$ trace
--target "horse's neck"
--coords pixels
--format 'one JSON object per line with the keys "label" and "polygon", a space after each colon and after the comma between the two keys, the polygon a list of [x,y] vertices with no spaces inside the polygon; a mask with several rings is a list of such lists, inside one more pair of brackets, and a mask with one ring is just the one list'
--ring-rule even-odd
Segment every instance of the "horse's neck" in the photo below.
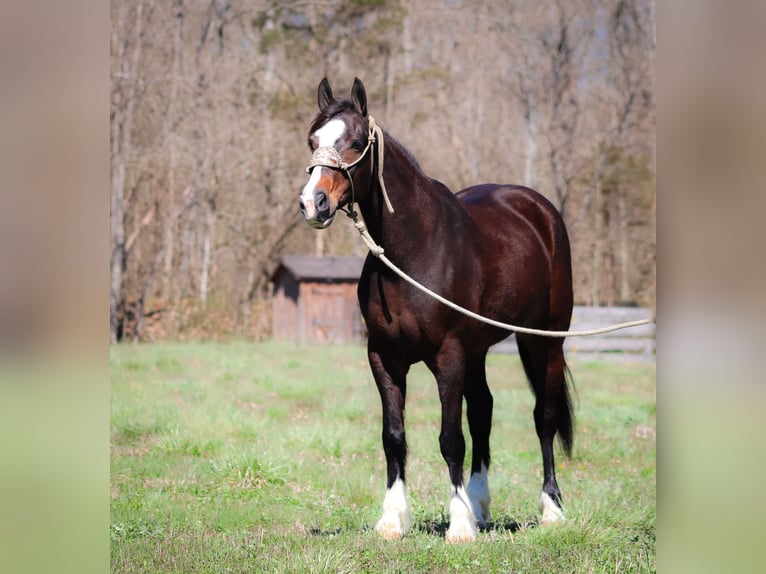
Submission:
{"label": "horse's neck", "polygon": [[388,194],[394,210],[393,214],[389,212],[385,204],[377,176],[371,178],[371,188],[367,201],[363,202],[360,206],[368,228],[374,240],[383,247],[387,255],[391,258],[406,257],[428,244],[432,237],[431,231],[433,218],[438,217],[445,211],[445,201],[451,201],[433,180],[424,174],[409,154],[393,138],[387,137],[385,141],[383,177]]}

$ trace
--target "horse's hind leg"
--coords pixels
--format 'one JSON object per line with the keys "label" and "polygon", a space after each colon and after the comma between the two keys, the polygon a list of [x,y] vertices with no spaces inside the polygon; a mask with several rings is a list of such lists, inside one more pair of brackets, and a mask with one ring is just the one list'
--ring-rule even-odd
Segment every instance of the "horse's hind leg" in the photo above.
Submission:
{"label": "horse's hind leg", "polygon": [[518,337],[519,352],[527,375],[536,397],[534,413],[535,428],[541,445],[544,480],[540,498],[541,522],[547,524],[564,520],[561,492],[556,480],[553,442],[557,432],[567,455],[571,454],[572,438],[572,414],[566,379],[566,366],[563,353],[563,339],[544,340],[532,338]]}
{"label": "horse's hind leg", "polygon": [[478,358],[467,362],[464,393],[467,405],[467,417],[472,440],[472,454],[471,476],[466,490],[473,508],[475,517],[479,526],[486,527],[487,523],[491,519],[490,508],[490,498],[487,478],[490,461],[490,450],[489,439],[491,430],[493,399],[487,384],[485,366],[486,353]]}

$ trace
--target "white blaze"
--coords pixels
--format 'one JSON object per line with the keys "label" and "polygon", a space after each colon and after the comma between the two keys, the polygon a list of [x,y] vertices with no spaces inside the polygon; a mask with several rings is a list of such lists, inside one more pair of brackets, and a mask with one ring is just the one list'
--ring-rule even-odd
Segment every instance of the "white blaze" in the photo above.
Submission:
{"label": "white blaze", "polygon": [[[326,147],[330,146],[334,147],[336,143],[345,132],[345,123],[339,119],[333,119],[317,130],[314,134],[318,140],[318,147]],[[316,215],[315,201],[314,199],[316,186],[320,180],[322,167],[316,167],[311,171],[311,175],[309,180],[302,190],[300,196],[305,209],[305,215],[307,219],[313,219]]]}
{"label": "white blaze", "polygon": [[309,180],[302,190],[300,196],[305,212],[305,217],[308,219],[312,219],[316,217],[316,210],[314,198],[314,190],[321,177],[321,167],[315,167],[311,172]]}
{"label": "white blaze", "polygon": [[334,146],[338,140],[345,132],[345,123],[339,119],[331,120],[315,132],[315,135],[318,139],[318,147]]}

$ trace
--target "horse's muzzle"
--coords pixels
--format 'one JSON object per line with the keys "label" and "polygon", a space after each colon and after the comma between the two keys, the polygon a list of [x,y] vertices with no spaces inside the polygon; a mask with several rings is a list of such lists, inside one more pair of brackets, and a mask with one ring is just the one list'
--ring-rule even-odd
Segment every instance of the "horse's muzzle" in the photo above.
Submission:
{"label": "horse's muzzle", "polygon": [[312,227],[318,229],[323,229],[327,227],[332,223],[335,214],[331,209],[331,205],[328,195],[323,191],[318,191],[310,196],[302,194],[299,200],[299,204],[300,210],[308,224]]}

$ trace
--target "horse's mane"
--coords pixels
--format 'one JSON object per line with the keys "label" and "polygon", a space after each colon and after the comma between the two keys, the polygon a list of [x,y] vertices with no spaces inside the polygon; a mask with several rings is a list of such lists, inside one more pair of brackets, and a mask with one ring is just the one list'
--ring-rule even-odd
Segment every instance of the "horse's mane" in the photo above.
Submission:
{"label": "horse's mane", "polygon": [[412,163],[417,169],[420,173],[427,177],[429,177],[423,171],[418,161],[408,148],[407,148],[400,142],[392,136],[385,130],[383,130],[388,140],[389,141],[394,143]]}

